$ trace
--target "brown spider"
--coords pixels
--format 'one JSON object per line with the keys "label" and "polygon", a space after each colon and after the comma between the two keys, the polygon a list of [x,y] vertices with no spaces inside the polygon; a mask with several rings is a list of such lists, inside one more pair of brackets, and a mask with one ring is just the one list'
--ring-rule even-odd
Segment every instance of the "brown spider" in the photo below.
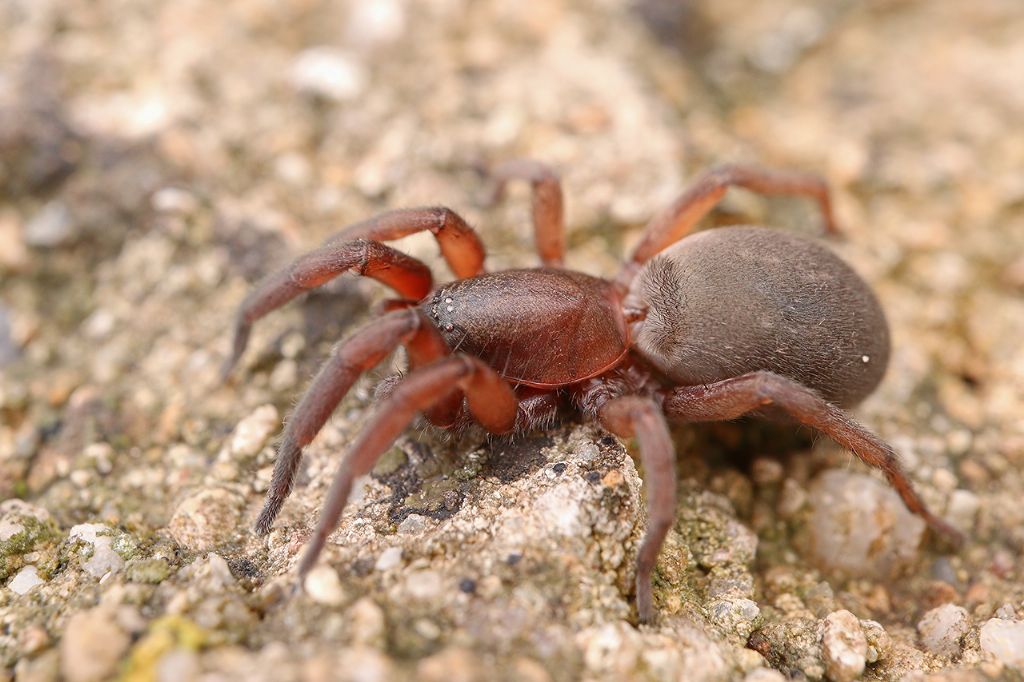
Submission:
{"label": "brown spider", "polygon": [[[495,435],[548,424],[561,404],[567,403],[617,436],[637,439],[648,492],[649,523],[636,560],[636,602],[641,622],[652,618],[651,573],[677,506],[674,450],[665,418],[686,422],[729,420],[748,414],[787,417],[821,431],[871,465],[881,469],[907,506],[936,530],[956,540],[960,534],[928,510],[901,468],[891,447],[842,412],[868,395],[881,380],[890,354],[887,322],[871,289],[843,261],[812,240],[761,227],[727,227],[686,236],[733,185],[765,194],[803,195],[818,202],[828,232],[836,233],[827,187],[815,176],[733,165],[709,171],[647,226],[641,241],[614,281],[564,269],[563,199],[559,178],[543,163],[517,159],[493,169],[497,198],[508,180],[523,179],[532,183],[533,226],[543,267],[484,273],[484,248],[474,229],[447,207],[396,210],[348,227],[257,286],[239,307],[232,352],[223,369],[225,377],[243,353],[253,322],[297,296],[349,270],[379,280],[403,296],[387,313],[336,346],[287,422],[266,502],[256,524],[257,533],[267,533],[292,487],[302,453],[357,378],[401,345],[407,350],[410,372],[382,392],[382,403],[340,464],[317,527],[299,566],[300,579],[312,568],[347,501],[355,478],[368,472],[420,411],[436,426],[449,427],[471,418]],[[382,243],[421,231],[431,231],[457,279],[434,290],[430,270],[421,262]]]}

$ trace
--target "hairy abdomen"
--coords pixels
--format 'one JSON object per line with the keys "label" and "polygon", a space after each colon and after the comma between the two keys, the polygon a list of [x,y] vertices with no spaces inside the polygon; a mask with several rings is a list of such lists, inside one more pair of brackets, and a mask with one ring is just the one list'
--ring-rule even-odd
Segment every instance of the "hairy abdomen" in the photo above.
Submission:
{"label": "hairy abdomen", "polygon": [[648,314],[636,335],[637,352],[673,381],[684,386],[708,383],[764,369],[786,376],[818,391],[829,401],[845,406],[856,404],[878,386],[889,358],[889,331],[884,315],[868,285],[831,251],[812,240],[776,230],[757,227],[731,227],[705,231],[686,238],[650,261],[635,280],[632,293],[648,306]]}

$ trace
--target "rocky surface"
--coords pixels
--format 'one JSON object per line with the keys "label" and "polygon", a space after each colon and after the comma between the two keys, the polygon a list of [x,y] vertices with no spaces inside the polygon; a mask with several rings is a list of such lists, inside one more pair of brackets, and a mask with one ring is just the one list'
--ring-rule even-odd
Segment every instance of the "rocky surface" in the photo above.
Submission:
{"label": "rocky surface", "polygon": [[[0,9],[0,680],[162,680],[785,679],[1010,678],[1024,674],[1024,474],[1024,89],[1024,14],[1017,0],[826,2],[712,0],[612,2],[223,2],[15,1]],[[959,552],[929,538],[877,476],[830,442],[750,423],[678,429],[680,512],[654,574],[658,623],[637,627],[631,592],[632,564],[644,523],[642,475],[625,444],[574,421],[508,442],[411,430],[363,482],[304,592],[294,592],[294,569],[340,455],[371,410],[374,381],[401,364],[393,360],[358,384],[308,451],[299,485],[269,537],[249,531],[270,477],[277,428],[332,342],[366,320],[384,292],[348,277],[261,322],[233,382],[217,380],[233,310],[256,279],[346,224],[386,209],[443,202],[481,228],[492,268],[534,264],[525,189],[515,187],[503,207],[485,210],[474,164],[519,156],[539,157],[560,168],[567,192],[570,266],[611,274],[647,219],[701,170],[718,162],[747,161],[819,171],[829,180],[846,238],[831,245],[876,288],[893,326],[894,354],[886,380],[856,415],[894,445],[926,501],[969,536]],[[814,232],[817,216],[802,202],[733,191],[707,223],[761,222]],[[448,277],[430,237],[413,237],[399,245]]]}

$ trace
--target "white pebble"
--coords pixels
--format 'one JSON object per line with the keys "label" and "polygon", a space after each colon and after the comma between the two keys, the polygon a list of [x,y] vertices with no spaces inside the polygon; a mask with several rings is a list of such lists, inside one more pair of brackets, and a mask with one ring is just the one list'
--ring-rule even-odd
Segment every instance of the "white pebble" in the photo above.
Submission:
{"label": "white pebble", "polygon": [[429,570],[421,570],[410,574],[407,578],[406,585],[409,594],[416,599],[427,600],[434,598],[441,592],[442,582],[440,574],[435,571]]}
{"label": "white pebble", "polygon": [[243,458],[252,457],[259,452],[280,424],[280,419],[278,411],[273,405],[267,404],[259,407],[239,422],[236,426],[229,440],[229,451],[232,456]]}
{"label": "white pebble", "polygon": [[944,656],[957,656],[962,652],[963,639],[970,629],[970,618],[968,612],[962,607],[952,604],[944,604],[925,613],[917,625],[917,629],[924,647],[933,654]]}
{"label": "white pebble", "polygon": [[839,470],[829,470],[820,475],[811,485],[810,500],[813,512],[809,520],[814,552],[819,562],[828,568],[853,577],[887,578],[903,569],[916,558],[925,528],[924,522],[908,510],[892,488],[868,475]]}
{"label": "white pebble", "polygon": [[1005,620],[994,618],[987,621],[982,627],[980,633],[981,649],[1005,665],[1024,670],[1024,620]]}
{"label": "white pebble", "polygon": [[976,516],[981,504],[979,497],[968,490],[958,489],[951,493],[947,509],[946,517],[951,524],[965,533],[970,532],[973,528]]}
{"label": "white pebble", "polygon": [[81,565],[92,577],[101,578],[110,573],[116,573],[124,567],[124,560],[112,549],[113,531],[108,526],[101,524],[80,524],[71,528],[69,536],[71,540],[79,540],[92,546],[92,555]]}
{"label": "white pebble", "polygon": [[375,570],[383,572],[389,570],[399,565],[401,561],[403,552],[402,548],[398,547],[389,547],[380,554],[375,564]]}
{"label": "white pebble", "polygon": [[422,532],[426,527],[426,517],[418,514],[410,514],[398,525],[397,532],[400,534],[414,534]]}
{"label": "white pebble", "polygon": [[36,567],[30,565],[22,568],[11,580],[8,584],[8,588],[16,594],[23,595],[44,582],[39,576]]}
{"label": "white pebble", "polygon": [[371,2],[358,2],[353,4],[346,29],[346,33],[349,41],[367,48],[394,43],[406,32],[406,13],[402,2],[398,0],[375,0]]}
{"label": "white pebble", "polygon": [[345,601],[345,593],[338,575],[334,569],[327,565],[322,564],[313,568],[305,578],[304,587],[308,595],[316,602],[330,606],[339,606]]}
{"label": "white pebble", "polygon": [[365,68],[357,61],[342,51],[328,47],[315,47],[303,51],[293,63],[290,72],[290,81],[297,90],[335,101],[348,101],[356,98],[366,89],[368,78]]}
{"label": "white pebble", "polygon": [[839,682],[847,682],[855,679],[861,675],[865,669],[868,645],[865,635],[856,616],[847,610],[840,610],[829,614],[825,619],[822,640],[822,654],[830,679]]}

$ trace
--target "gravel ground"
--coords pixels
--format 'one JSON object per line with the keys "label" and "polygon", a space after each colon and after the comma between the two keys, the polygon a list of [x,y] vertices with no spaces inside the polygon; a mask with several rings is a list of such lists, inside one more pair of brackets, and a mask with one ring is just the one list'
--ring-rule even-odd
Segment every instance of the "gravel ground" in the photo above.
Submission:
{"label": "gravel ground", "polygon": [[[8,0],[0,4],[0,544],[0,680],[416,680],[819,679],[1020,679],[1024,670],[1024,343],[1024,12],[1018,0],[822,2],[779,0],[476,2],[130,2],[111,0]],[[473,164],[522,156],[541,158],[561,170],[567,193],[571,267],[610,274],[647,219],[703,168],[731,160],[820,171],[831,183],[846,239],[831,245],[875,286],[893,326],[894,354],[885,382],[856,415],[896,446],[924,498],[970,538],[957,553],[934,542],[879,478],[831,442],[756,422],[678,429],[680,507],[654,576],[658,623],[637,628],[630,593],[632,563],[645,520],[641,475],[625,444],[573,421],[514,441],[449,440],[422,428],[402,439],[365,482],[302,595],[292,593],[293,570],[340,454],[364,421],[381,368],[359,383],[308,452],[300,485],[266,539],[249,531],[269,479],[278,427],[331,343],[366,320],[382,291],[349,277],[260,323],[234,381],[218,383],[232,313],[253,281],[342,226],[386,209],[442,202],[465,215],[485,236],[491,268],[533,264],[526,192],[517,187],[503,207],[484,210]],[[766,200],[735,190],[708,223],[761,222],[811,233],[817,218],[801,200]],[[400,244],[448,277],[429,237]]]}

